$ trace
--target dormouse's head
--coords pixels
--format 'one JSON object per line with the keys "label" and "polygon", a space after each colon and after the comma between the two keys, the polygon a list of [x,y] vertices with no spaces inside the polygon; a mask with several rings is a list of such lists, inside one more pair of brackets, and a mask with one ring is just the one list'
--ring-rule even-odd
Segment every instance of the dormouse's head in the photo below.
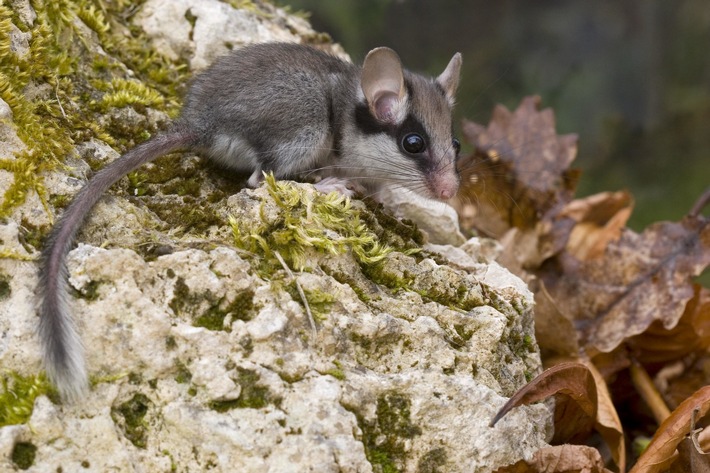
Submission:
{"label": "dormouse's head", "polygon": [[356,109],[356,125],[360,133],[367,136],[367,148],[369,153],[377,155],[380,160],[372,167],[384,174],[382,185],[400,185],[427,197],[440,200],[450,199],[457,193],[459,186],[459,176],[455,165],[461,144],[453,135],[452,114],[462,61],[460,53],[455,54],[444,71],[435,80],[404,70],[397,54],[389,48],[376,48],[368,54],[362,66],[361,87],[362,94],[360,102]]}

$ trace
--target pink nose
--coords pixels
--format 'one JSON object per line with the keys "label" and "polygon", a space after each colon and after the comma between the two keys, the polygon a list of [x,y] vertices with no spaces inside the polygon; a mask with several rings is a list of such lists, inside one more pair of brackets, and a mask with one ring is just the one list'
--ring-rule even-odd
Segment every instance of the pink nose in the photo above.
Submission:
{"label": "pink nose", "polygon": [[455,195],[455,190],[451,189],[443,189],[439,191],[439,198],[443,200],[447,200],[451,198]]}
{"label": "pink nose", "polygon": [[430,183],[430,187],[435,198],[442,200],[447,200],[453,198],[457,193],[459,186],[459,179],[457,175],[453,173],[442,173],[442,175],[435,176]]}

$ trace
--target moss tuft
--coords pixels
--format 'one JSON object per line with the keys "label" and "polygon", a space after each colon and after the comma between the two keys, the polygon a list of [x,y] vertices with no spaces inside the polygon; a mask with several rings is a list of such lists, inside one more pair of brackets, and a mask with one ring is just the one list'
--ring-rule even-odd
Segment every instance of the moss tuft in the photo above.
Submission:
{"label": "moss tuft", "polygon": [[185,384],[190,382],[192,378],[192,374],[187,368],[183,362],[179,361],[176,364],[176,368],[177,372],[174,378],[176,382],[181,384]]}
{"label": "moss tuft", "polygon": [[150,408],[153,404],[148,397],[141,393],[136,393],[131,399],[111,409],[111,415],[113,420],[121,429],[127,439],[137,447],[145,449],[147,445],[147,424],[145,418]]}
{"label": "moss tuft", "polygon": [[[13,181],[0,197],[0,216],[7,216],[31,194],[38,196],[46,212],[51,215],[44,179],[48,172],[58,169],[76,144],[97,138],[113,146],[126,140],[108,129],[102,115],[109,108],[131,106],[142,112],[147,106],[164,111],[174,117],[177,113],[179,92],[186,82],[186,64],[172,61],[145,46],[144,32],[128,23],[134,4],[126,1],[106,2],[99,0],[32,0],[32,6],[37,15],[33,24],[26,24],[5,4],[0,4],[0,98],[8,104],[12,112],[14,129],[26,147],[11,159],[0,159],[0,169],[12,173]],[[27,33],[29,49],[25,52],[13,46],[18,31]],[[108,54],[101,57],[91,49],[97,38],[99,47]],[[138,138],[145,129],[132,130],[131,135]],[[54,201],[61,208],[65,203]]]}
{"label": "moss tuft", "polygon": [[34,464],[37,448],[34,444],[27,442],[19,442],[14,445],[11,456],[13,462],[20,470],[27,470]]}
{"label": "moss tuft", "polygon": [[10,297],[12,292],[11,289],[10,280],[5,274],[0,274],[0,301],[6,300]]}
{"label": "moss tuft", "polygon": [[441,467],[446,466],[447,456],[445,448],[434,448],[421,457],[417,466],[417,473],[443,473],[449,470]]}
{"label": "moss tuft", "polygon": [[[231,327],[224,325],[228,315],[236,319],[248,321],[254,316],[253,290],[246,290],[234,295],[232,301],[228,302],[226,297],[217,298],[210,293],[202,294],[196,294],[192,293],[182,277],[178,277],[175,283],[174,296],[168,305],[176,314],[193,314],[193,325],[215,331],[222,330],[229,331]],[[208,302],[209,306],[204,312],[194,315],[194,309],[204,302]]]}
{"label": "moss tuft", "polygon": [[324,372],[322,374],[333,376],[336,379],[342,381],[346,379],[346,375],[342,369],[342,366],[340,362],[334,359],[333,363],[335,367]]}
{"label": "moss tuft", "polygon": [[101,282],[100,281],[92,280],[85,285],[81,290],[77,290],[72,287],[70,289],[73,296],[75,297],[84,299],[88,301],[94,301],[98,299],[99,295],[99,289]]}
{"label": "moss tuft", "polygon": [[403,394],[393,391],[388,391],[380,395],[377,400],[376,415],[375,419],[371,421],[365,419],[360,410],[362,406],[347,407],[355,414],[363,434],[363,442],[368,460],[373,466],[375,470],[385,473],[394,473],[402,471],[404,464],[404,460],[412,453],[407,451],[408,440],[422,434],[421,429],[411,422],[411,400]]}
{"label": "moss tuft", "polygon": [[381,260],[394,249],[382,244],[375,233],[370,230],[362,220],[360,211],[352,208],[350,199],[336,193],[324,194],[301,188],[288,181],[277,181],[270,173],[265,179],[267,191],[281,210],[278,220],[270,222],[263,216],[261,225],[251,229],[242,226],[235,217],[229,219],[237,246],[255,254],[262,255],[272,267],[279,267],[274,253],[278,251],[290,267],[303,271],[306,261],[306,250],[313,249],[322,253],[336,255],[350,251],[361,264],[371,264]]}
{"label": "moss tuft", "polygon": [[32,413],[35,400],[39,395],[49,395],[51,399],[56,399],[56,393],[48,382],[43,374],[25,377],[15,373],[10,373],[3,376],[1,380],[0,399],[0,427],[7,425],[22,424],[28,420]]}
{"label": "moss tuft", "polygon": [[160,93],[141,82],[119,78],[115,78],[108,83],[95,83],[97,89],[105,92],[100,101],[91,103],[93,107],[98,107],[98,110],[104,113],[110,108],[118,108],[133,105],[137,105],[145,107],[157,107],[164,104],[164,98]]}
{"label": "moss tuft", "polygon": [[231,315],[233,319],[237,319],[247,321],[252,319],[254,315],[253,306],[254,308],[253,300],[254,292],[251,290],[245,290],[235,296],[235,300],[222,308],[224,298],[208,308],[209,309],[196,318],[194,322],[194,326],[203,327],[212,330],[225,330],[229,331],[229,327],[225,327],[225,320],[228,315]]}
{"label": "moss tuft", "polygon": [[237,370],[238,375],[237,382],[241,388],[240,396],[236,400],[218,401],[210,401],[209,408],[218,412],[225,412],[237,408],[250,408],[259,409],[271,404],[278,406],[281,404],[282,399],[272,394],[266,386],[259,384],[260,378],[259,374],[254,371],[239,367]]}
{"label": "moss tuft", "polygon": [[[323,321],[327,316],[331,307],[336,300],[332,294],[319,290],[307,289],[303,289],[308,305],[316,321]],[[289,294],[293,300],[302,305],[304,304],[294,281],[284,288]]]}

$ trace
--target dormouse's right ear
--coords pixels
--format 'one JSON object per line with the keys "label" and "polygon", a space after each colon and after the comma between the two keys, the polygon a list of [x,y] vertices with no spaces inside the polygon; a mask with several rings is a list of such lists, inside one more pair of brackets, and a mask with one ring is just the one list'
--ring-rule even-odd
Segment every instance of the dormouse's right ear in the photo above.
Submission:
{"label": "dormouse's right ear", "polygon": [[448,100],[450,105],[453,106],[455,101],[455,95],[459,84],[462,61],[462,57],[460,53],[455,53],[444,71],[436,78],[436,82],[442,87]]}
{"label": "dormouse's right ear", "polygon": [[372,115],[378,120],[385,123],[398,124],[402,122],[406,116],[407,98],[404,82],[402,64],[397,54],[391,49],[384,47],[380,47],[369,52],[362,66],[361,87]]}

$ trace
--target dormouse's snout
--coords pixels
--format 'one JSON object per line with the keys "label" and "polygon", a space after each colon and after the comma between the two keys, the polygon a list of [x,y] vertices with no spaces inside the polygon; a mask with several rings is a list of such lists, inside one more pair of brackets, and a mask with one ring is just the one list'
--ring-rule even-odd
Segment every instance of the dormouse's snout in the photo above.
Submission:
{"label": "dormouse's snout", "polygon": [[456,165],[457,158],[459,149],[458,140],[454,139],[452,148],[447,149],[438,156],[433,153],[429,156],[431,165],[424,174],[427,190],[431,197],[437,200],[445,201],[451,199],[457,194],[460,184],[460,177]]}
{"label": "dormouse's snout", "polygon": [[435,199],[440,200],[448,200],[454,197],[458,191],[460,182],[458,174],[454,171],[447,171],[435,174],[428,180],[428,186]]}

